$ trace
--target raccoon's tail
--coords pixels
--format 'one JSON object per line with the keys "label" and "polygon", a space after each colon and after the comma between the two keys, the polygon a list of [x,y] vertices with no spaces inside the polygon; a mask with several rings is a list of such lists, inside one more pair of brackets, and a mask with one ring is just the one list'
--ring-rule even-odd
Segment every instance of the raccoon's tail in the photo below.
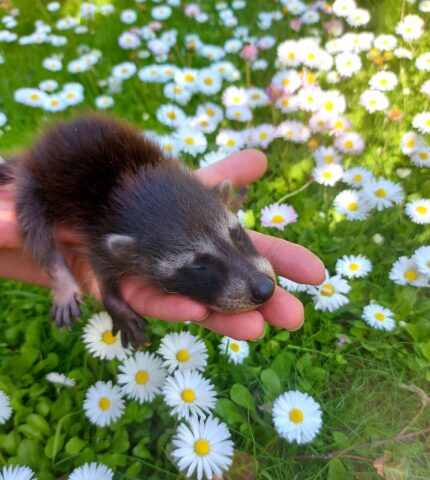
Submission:
{"label": "raccoon's tail", "polygon": [[13,162],[9,161],[10,162],[1,163],[0,166],[0,185],[2,185],[10,183],[13,181]]}

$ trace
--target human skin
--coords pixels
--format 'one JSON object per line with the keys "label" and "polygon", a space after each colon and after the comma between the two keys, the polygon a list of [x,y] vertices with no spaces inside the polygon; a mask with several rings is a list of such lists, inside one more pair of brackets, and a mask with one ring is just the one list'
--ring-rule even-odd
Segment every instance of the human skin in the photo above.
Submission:
{"label": "human skin", "polygon": [[[125,279],[122,285],[122,294],[124,299],[136,312],[145,317],[154,317],[172,322],[195,321],[209,329],[239,340],[251,340],[260,338],[263,334],[265,321],[275,326],[294,331],[302,326],[304,318],[303,305],[298,299],[278,286],[269,301],[252,311],[230,314],[212,311],[202,304],[179,294],[169,294],[159,288],[136,279]],[[47,287],[51,285],[50,278],[23,249],[16,222],[13,185],[0,186],[0,277],[12,279]],[[257,250],[271,262],[276,273],[299,283],[317,285],[323,282],[325,275],[324,266],[320,259],[303,247],[278,238],[252,231],[248,232]],[[234,154],[207,167],[194,171],[198,178],[204,183],[210,186],[216,185],[226,178],[230,179],[235,187],[242,187],[260,178],[267,168],[267,158],[257,150],[248,149]],[[96,281],[85,253],[85,238],[67,228],[59,228],[56,233],[57,242],[69,266],[84,290],[97,298],[99,294]]]}

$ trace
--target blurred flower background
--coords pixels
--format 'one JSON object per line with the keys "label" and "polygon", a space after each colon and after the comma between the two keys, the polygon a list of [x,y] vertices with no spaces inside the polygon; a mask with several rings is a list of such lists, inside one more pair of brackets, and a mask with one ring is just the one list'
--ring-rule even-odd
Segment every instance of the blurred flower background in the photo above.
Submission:
{"label": "blurred flower background", "polygon": [[27,146],[48,125],[92,110],[106,110],[139,126],[161,145],[166,154],[178,157],[191,168],[208,165],[247,146],[265,151],[269,164],[267,175],[251,186],[239,218],[244,225],[303,245],[321,257],[327,268],[325,281],[319,286],[300,285],[280,276],[279,284],[304,301],[306,322],[300,331],[290,332],[267,326],[263,339],[244,343],[212,333],[194,324],[179,325],[150,320],[150,346],[139,353],[124,347],[112,333],[112,319],[93,302],[85,304],[85,325],[75,325],[71,332],[56,329],[49,320],[50,298],[46,290],[5,280],[0,284],[0,479],[167,479],[172,478],[279,479],[427,479],[429,470],[430,402],[430,217],[430,0],[337,0],[333,2],[293,0],[237,0],[194,2],[180,0],[0,1],[0,153],[5,160]]}

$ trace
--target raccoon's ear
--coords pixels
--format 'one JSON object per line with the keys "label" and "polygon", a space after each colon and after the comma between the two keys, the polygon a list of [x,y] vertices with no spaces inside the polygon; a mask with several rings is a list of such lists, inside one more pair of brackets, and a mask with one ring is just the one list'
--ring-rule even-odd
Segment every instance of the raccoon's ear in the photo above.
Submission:
{"label": "raccoon's ear", "polygon": [[233,189],[233,182],[229,179],[225,179],[213,189],[218,195],[220,199],[231,211],[236,212],[241,208],[246,196],[247,191],[246,187],[239,189],[239,194],[236,194]]}
{"label": "raccoon's ear", "polygon": [[107,248],[111,253],[116,254],[121,254],[129,250],[134,247],[135,243],[136,243],[134,238],[130,236],[126,235],[118,234],[109,234],[105,236],[104,241]]}

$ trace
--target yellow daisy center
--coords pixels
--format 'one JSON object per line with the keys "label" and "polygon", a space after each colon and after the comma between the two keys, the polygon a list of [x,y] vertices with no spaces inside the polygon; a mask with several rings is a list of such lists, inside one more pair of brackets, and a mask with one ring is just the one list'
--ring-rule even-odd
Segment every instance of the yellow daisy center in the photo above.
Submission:
{"label": "yellow daisy center", "polygon": [[240,349],[239,345],[236,343],[230,343],[230,349],[235,352],[238,352]]}
{"label": "yellow daisy center", "polygon": [[288,86],[290,84],[290,80],[287,78],[286,78],[282,81],[282,85],[284,86]]}
{"label": "yellow daisy center", "polygon": [[204,83],[207,85],[212,85],[213,83],[213,79],[209,77],[207,77],[206,79],[205,77]]}
{"label": "yellow daisy center", "polygon": [[292,422],[297,423],[302,423],[304,419],[304,417],[303,413],[300,409],[294,408],[289,412],[289,417]]}
{"label": "yellow daisy center", "polygon": [[266,139],[268,135],[267,134],[266,132],[261,132],[259,136],[260,139],[262,140]]}
{"label": "yellow daisy center", "polygon": [[150,376],[149,375],[147,371],[138,371],[135,376],[135,379],[138,384],[146,384],[148,381]]}
{"label": "yellow daisy center", "polygon": [[375,319],[379,321],[381,321],[385,320],[385,315],[383,313],[379,312],[378,312],[374,314]]}
{"label": "yellow daisy center", "polygon": [[226,143],[228,145],[226,146],[233,147],[235,145],[235,141],[232,139],[228,139]]}
{"label": "yellow daisy center", "polygon": [[322,296],[329,297],[331,297],[335,292],[335,287],[331,284],[324,284],[321,288],[320,292]]}
{"label": "yellow daisy center", "polygon": [[185,143],[188,145],[193,145],[194,143],[194,139],[190,136],[189,136],[185,138]]}
{"label": "yellow daisy center", "polygon": [[208,454],[210,450],[210,445],[208,441],[204,439],[198,439],[194,444],[194,450],[196,454],[200,456],[204,456]]}
{"label": "yellow daisy center", "polygon": [[344,147],[348,149],[352,148],[353,146],[353,142],[350,140],[348,140],[344,142]]}
{"label": "yellow daisy center", "polygon": [[185,81],[188,82],[193,82],[194,80],[194,76],[191,74],[186,74],[184,77]]}
{"label": "yellow daisy center", "polygon": [[412,281],[416,281],[418,276],[416,272],[417,271],[410,270],[408,271],[406,271],[404,275],[404,278],[412,282]]}
{"label": "yellow daisy center", "polygon": [[415,145],[415,141],[412,139],[410,139],[406,144],[407,147],[410,148],[414,147]]}
{"label": "yellow daisy center", "polygon": [[328,179],[332,178],[332,174],[331,172],[327,172],[327,171],[322,174],[323,177]]}
{"label": "yellow daisy center", "polygon": [[289,52],[288,54],[288,58],[291,60],[295,59],[295,54],[293,52]]}
{"label": "yellow daisy center", "polygon": [[385,189],[381,188],[375,191],[375,196],[379,198],[384,198],[386,197],[386,193]]}
{"label": "yellow daisy center", "polygon": [[101,397],[98,403],[100,409],[104,411],[108,410],[110,407],[111,403],[109,399],[105,397]]}
{"label": "yellow daisy center", "polygon": [[110,345],[115,343],[117,339],[116,340],[116,336],[113,335],[111,330],[107,330],[109,331],[105,331],[102,335],[102,339],[106,344]]}
{"label": "yellow daisy center", "polygon": [[30,96],[30,100],[35,101],[39,99],[39,95],[35,93],[34,93]]}
{"label": "yellow daisy center", "polygon": [[332,102],[326,102],[325,105],[326,110],[330,110],[329,111],[333,110],[334,106]]}
{"label": "yellow daisy center", "polygon": [[174,88],[174,93],[178,94],[182,93],[182,88],[177,86]]}
{"label": "yellow daisy center", "polygon": [[353,180],[357,182],[360,182],[363,178],[361,174],[357,174],[353,176]]}
{"label": "yellow daisy center", "polygon": [[355,202],[351,202],[347,207],[349,211],[356,211],[358,208],[358,204]]}
{"label": "yellow daisy center", "polygon": [[425,126],[430,126],[430,118],[428,119],[427,119],[425,123],[427,125]]}
{"label": "yellow daisy center", "polygon": [[426,152],[421,152],[419,155],[419,157],[423,160],[427,160],[429,156],[428,155]]}
{"label": "yellow daisy center", "polygon": [[168,151],[172,151],[173,149],[172,145],[164,145],[163,150]]}
{"label": "yellow daisy center", "polygon": [[421,205],[417,206],[416,209],[417,213],[421,214],[425,214],[429,211],[428,210],[425,206]]}
{"label": "yellow daisy center", "polygon": [[356,263],[352,263],[349,265],[349,269],[352,271],[357,271],[359,269],[359,265]]}
{"label": "yellow daisy center", "polygon": [[255,93],[250,97],[254,100],[256,100],[260,99],[260,94],[256,93]]}
{"label": "yellow daisy center", "polygon": [[283,222],[284,221],[284,217],[283,216],[279,214],[275,214],[272,218],[272,222],[276,224],[279,224]]}
{"label": "yellow daisy center", "polygon": [[187,362],[189,359],[189,355],[190,357],[188,350],[184,349],[178,351],[176,357],[179,362]]}
{"label": "yellow daisy center", "polygon": [[191,403],[195,401],[196,395],[193,389],[184,389],[181,394],[181,397],[184,402]]}
{"label": "yellow daisy center", "polygon": [[206,110],[206,114],[209,116],[213,116],[215,115],[215,111],[211,108],[207,108]]}
{"label": "yellow daisy center", "polygon": [[176,113],[173,111],[171,111],[167,113],[167,117],[170,119],[176,119]]}
{"label": "yellow daisy center", "polygon": [[128,68],[126,67],[122,67],[121,71],[124,75],[125,74],[128,72]]}
{"label": "yellow daisy center", "polygon": [[59,103],[60,102],[56,99],[52,99],[50,103],[51,103],[52,106],[57,106]]}

